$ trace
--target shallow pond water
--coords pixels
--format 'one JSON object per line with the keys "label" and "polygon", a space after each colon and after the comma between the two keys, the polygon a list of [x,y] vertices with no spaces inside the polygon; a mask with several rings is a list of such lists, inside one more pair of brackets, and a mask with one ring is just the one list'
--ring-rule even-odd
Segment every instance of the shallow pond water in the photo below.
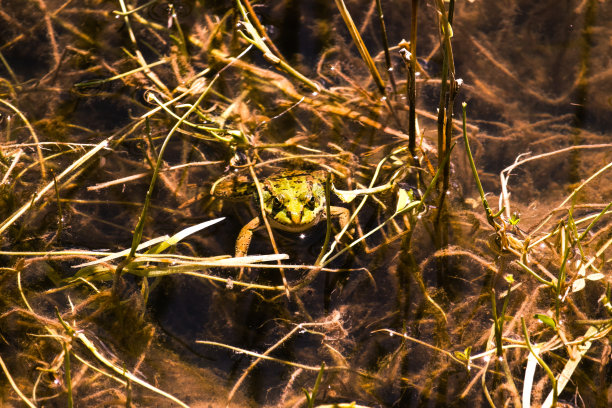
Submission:
{"label": "shallow pond water", "polygon": [[[1,168],[0,341],[2,406],[192,406],[347,406],[384,407],[541,406],[555,387],[541,364],[572,379],[567,385],[558,380],[558,406],[605,407],[612,404],[610,351],[611,309],[609,305],[612,182],[610,3],[590,0],[572,2],[382,1],[386,41],[383,37],[376,1],[345,2],[364,47],[360,52],[336,1],[218,2],[10,0],[0,3],[0,164]],[[247,254],[282,254],[269,260],[252,259],[241,273],[239,260],[231,260],[241,228],[260,213],[255,192],[243,202],[213,196],[210,189],[222,176],[264,181],[273,173],[297,169],[309,174],[321,169],[333,174],[329,205],[346,207],[354,218],[338,242],[329,247],[342,227],[336,218],[329,226],[324,220],[302,232],[255,230]],[[466,135],[491,212],[487,216],[471,168],[462,130],[462,102],[466,102]],[[414,15],[417,22],[415,59],[408,59]],[[189,228],[221,217],[225,219],[188,233]],[[159,238],[129,257],[129,248]],[[305,194],[296,182],[287,188],[291,195]],[[443,150],[453,146],[445,173]],[[541,362],[535,360],[532,344],[540,350]],[[371,56],[377,74],[364,63]],[[275,213],[285,210],[270,201]]]}

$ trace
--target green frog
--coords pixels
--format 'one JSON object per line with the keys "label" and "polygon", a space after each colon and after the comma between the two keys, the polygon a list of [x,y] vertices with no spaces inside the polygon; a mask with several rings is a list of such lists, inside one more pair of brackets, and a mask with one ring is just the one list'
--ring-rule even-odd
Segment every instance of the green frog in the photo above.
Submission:
{"label": "green frog", "polygon": [[[284,171],[271,175],[260,181],[263,198],[264,212],[269,222],[271,227],[292,232],[303,232],[326,218],[326,208],[325,187],[327,172],[322,170],[316,171],[298,171]],[[211,195],[225,199],[242,201],[251,199],[255,202],[255,206],[259,208],[259,199],[256,187],[254,182],[234,177],[230,177],[215,184],[211,190]],[[262,224],[261,219],[259,215],[242,227],[236,241],[235,256],[239,257],[246,256],[254,231]],[[349,211],[344,207],[330,206],[330,213],[332,217],[337,217],[342,228],[349,222]]]}

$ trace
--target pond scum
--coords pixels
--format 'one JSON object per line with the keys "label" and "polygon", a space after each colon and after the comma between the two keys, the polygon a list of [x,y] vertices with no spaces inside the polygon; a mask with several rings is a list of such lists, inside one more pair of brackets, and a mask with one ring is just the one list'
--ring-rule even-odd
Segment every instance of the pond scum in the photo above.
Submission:
{"label": "pond scum", "polygon": [[[609,407],[612,403],[611,328],[612,182],[610,30],[610,2],[470,2],[416,1],[254,2],[13,0],[0,3],[1,248],[0,261],[0,400],[3,407],[302,406],[306,407],[519,406]],[[328,171],[327,204],[348,208],[351,222],[342,230],[333,218],[297,235],[265,227],[255,233],[249,255],[233,258],[237,233],[260,209],[211,197],[211,186],[231,173],[259,183],[279,170]]]}

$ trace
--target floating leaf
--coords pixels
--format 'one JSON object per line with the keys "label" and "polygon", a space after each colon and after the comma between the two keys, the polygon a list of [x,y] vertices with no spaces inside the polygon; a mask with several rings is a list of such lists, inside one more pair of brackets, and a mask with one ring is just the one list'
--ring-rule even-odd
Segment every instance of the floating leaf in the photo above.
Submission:
{"label": "floating leaf", "polygon": [[535,314],[534,317],[535,317],[541,321],[543,323],[547,325],[553,329],[556,330],[556,324],[554,320],[550,317],[546,315],[542,314]]}
{"label": "floating leaf", "polygon": [[350,190],[337,190],[332,183],[332,191],[345,203],[349,203],[353,201],[357,196],[362,195],[369,195],[385,191],[391,188],[393,186],[389,183],[383,185],[375,187],[369,188]]}
{"label": "floating leaf", "polygon": [[334,192],[340,199],[342,201],[345,203],[349,203],[353,201],[359,194],[360,193],[356,190],[339,190],[335,189],[332,185],[332,188]]}
{"label": "floating leaf", "polygon": [[412,191],[407,190],[400,188],[398,193],[398,197],[396,209],[396,213],[400,212],[406,209],[410,204],[414,202],[414,197]]}
{"label": "floating leaf", "polygon": [[398,193],[398,197],[396,209],[396,213],[400,211],[409,203],[410,199],[406,190],[400,188]]}
{"label": "floating leaf", "polygon": [[577,292],[583,290],[585,287],[585,279],[581,278],[576,280],[575,280],[572,285],[572,292]]}

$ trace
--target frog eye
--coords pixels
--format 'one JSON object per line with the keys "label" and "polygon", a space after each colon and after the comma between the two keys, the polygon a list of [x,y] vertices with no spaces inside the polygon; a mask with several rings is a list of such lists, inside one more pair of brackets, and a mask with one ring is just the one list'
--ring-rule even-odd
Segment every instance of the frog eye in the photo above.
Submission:
{"label": "frog eye", "polygon": [[273,211],[278,212],[282,210],[284,206],[282,201],[277,197],[273,197],[272,202],[272,207]]}
{"label": "frog eye", "polygon": [[306,204],[307,207],[311,209],[311,210],[315,208],[316,204],[316,202],[315,197],[311,195],[308,200]]}

